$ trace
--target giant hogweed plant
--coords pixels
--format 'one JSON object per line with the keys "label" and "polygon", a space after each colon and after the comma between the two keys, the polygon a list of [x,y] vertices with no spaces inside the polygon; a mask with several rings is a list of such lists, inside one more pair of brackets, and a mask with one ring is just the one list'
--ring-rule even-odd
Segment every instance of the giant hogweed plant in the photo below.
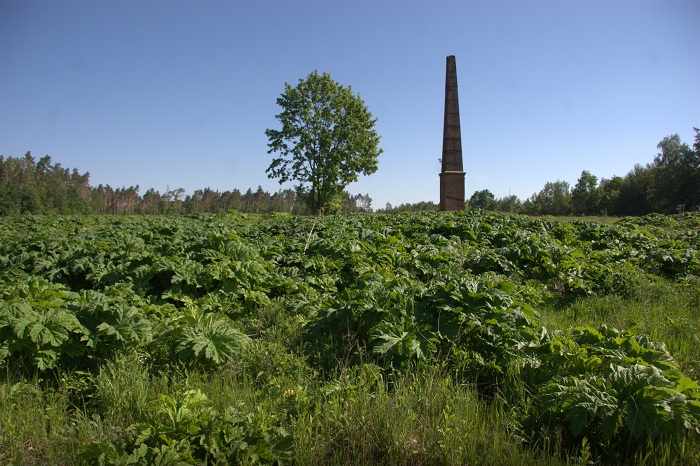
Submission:
{"label": "giant hogweed plant", "polygon": [[[19,273],[5,273],[0,281],[0,357],[4,364],[18,365],[30,371],[34,368],[40,371],[52,369],[60,364],[65,368],[82,369],[94,368],[124,351],[136,350],[155,358],[173,359],[188,366],[197,363],[213,367],[231,360],[251,340],[239,331],[224,313],[205,312],[186,297],[180,298],[185,301],[184,309],[179,309],[169,304],[152,305],[123,285],[108,287],[103,291],[88,290],[76,293],[70,291],[63,285],[51,283],[44,279]],[[163,355],[163,348],[171,348],[169,353]]]}
{"label": "giant hogweed plant", "polygon": [[536,313],[530,306],[514,298],[517,287],[512,283],[487,274],[481,277],[461,277],[445,282],[436,282],[421,304],[430,317],[432,331],[440,343],[440,352],[449,355],[448,361],[461,376],[472,380],[489,392],[501,382],[506,368],[512,359],[520,355],[528,347],[539,343],[544,331],[535,323]]}
{"label": "giant hogweed plant", "polygon": [[[641,451],[648,440],[686,432],[700,434],[700,392],[696,383],[681,374],[677,365],[662,343],[656,343],[634,329],[622,331],[604,326],[599,329],[579,327],[567,332],[550,332],[536,323],[537,315],[529,306],[516,300],[517,286],[494,276],[462,277],[445,282],[436,281],[425,288],[405,278],[385,279],[375,273],[358,282],[358,289],[349,289],[319,314],[319,319],[307,326],[308,337],[346,344],[328,348],[336,352],[332,362],[345,358],[349,363],[361,363],[371,359],[393,369],[406,370],[413,362],[443,354],[460,379],[476,383],[482,394],[503,397],[516,414],[514,418],[523,439],[539,445],[553,426],[567,448],[573,448],[585,441],[596,454],[614,457],[622,445],[634,452]],[[511,391],[507,383],[516,376],[527,390]],[[352,336],[351,346],[347,347],[347,336]]]}
{"label": "giant hogweed plant", "polygon": [[[0,347],[5,363],[23,362],[27,369],[92,365],[132,346],[150,353],[151,358],[194,367],[213,367],[231,360],[247,343],[242,327],[250,330],[272,302],[304,322],[306,346],[319,364],[376,362],[386,369],[410,370],[414,361],[438,357],[454,368],[456,376],[506,400],[517,415],[521,437],[537,445],[551,436],[570,446],[586,444],[597,454],[613,457],[615,450],[640,448],[647,440],[697,431],[697,392],[662,346],[631,330],[621,332],[607,328],[549,332],[537,325],[537,316],[530,307],[554,297],[567,298],[628,292],[631,281],[661,275],[681,284],[700,274],[699,215],[651,216],[605,226],[583,221],[566,222],[470,212],[447,215],[431,213],[390,216],[329,217],[319,220],[234,215],[136,218],[88,217],[69,222],[31,217],[3,219],[0,234],[0,289]],[[169,445],[143,444],[154,462],[157,447],[164,462]],[[191,440],[180,438],[175,451]],[[516,375],[522,381],[511,385],[507,382]],[[262,331],[247,332],[263,339]]]}
{"label": "giant hogweed plant", "polygon": [[78,318],[90,331],[88,341],[91,348],[91,356],[99,361],[112,358],[116,354],[130,350],[145,351],[147,347],[154,339],[154,329],[155,315],[151,313],[153,309],[144,299],[133,293],[132,289],[123,285],[106,288],[103,292],[90,290],[80,292],[77,299],[71,303],[70,307]]}
{"label": "giant hogweed plant", "polygon": [[[426,301],[441,320],[437,334],[451,349],[451,363],[457,366],[461,375],[491,389],[485,393],[501,393],[518,415],[514,418],[526,435],[522,438],[539,445],[551,426],[560,426],[568,449],[582,444],[584,437],[598,454],[616,459],[622,446],[635,452],[642,450],[648,440],[664,437],[700,434],[700,385],[682,374],[664,344],[650,341],[647,335],[637,333],[634,328],[624,331],[604,326],[598,329],[578,327],[568,332],[549,332],[536,324],[536,315],[527,305],[514,300],[517,290],[513,283],[483,279],[478,280],[462,278],[437,287],[438,292],[426,293]],[[527,386],[526,392],[509,392],[508,380],[515,375]]]}
{"label": "giant hogweed plant", "polygon": [[518,428],[524,438],[533,443],[555,445],[541,438],[557,437],[568,448],[574,448],[585,440],[594,452],[613,461],[619,461],[644,449],[648,441],[663,438],[681,439],[688,435],[700,435],[700,385],[682,374],[664,344],[650,341],[647,335],[637,333],[635,329],[622,331],[606,326],[598,328],[578,327],[568,333],[556,332],[547,336],[539,347],[529,348],[528,355],[514,361],[511,367],[511,375],[526,380],[531,392],[525,399],[510,400],[519,405]]}
{"label": "giant hogweed plant", "polygon": [[61,359],[76,358],[86,352],[89,339],[89,331],[68,308],[69,304],[77,299],[77,294],[69,291],[60,285],[56,285],[37,277],[30,277],[23,274],[11,274],[5,273],[0,280],[0,358],[6,364],[18,364],[31,372],[33,367],[41,371],[55,368]]}
{"label": "giant hogweed plant", "polygon": [[207,396],[199,390],[185,390],[172,395],[161,395],[148,403],[139,421],[128,427],[128,438],[118,442],[105,441],[93,442],[83,452],[82,459],[93,464],[116,466],[125,465],[248,464],[269,464],[284,465],[291,459],[293,451],[293,437],[282,427],[273,421],[256,417],[254,413],[244,413],[238,406],[229,406],[222,411],[216,410]]}
{"label": "giant hogweed plant", "polygon": [[[352,335],[357,344],[353,346],[350,359],[359,362],[363,352],[396,369],[407,369],[412,362],[433,356],[450,354],[453,359],[459,353],[463,367],[494,370],[501,373],[509,355],[519,352],[524,345],[540,341],[533,321],[535,314],[530,307],[513,299],[514,284],[487,276],[479,278],[465,277],[449,280],[435,280],[426,286],[406,276],[368,274],[358,280],[352,288],[347,288],[334,300],[328,301],[315,320],[307,325],[307,338],[313,341],[341,343],[347,335]],[[334,351],[344,351],[342,345]]]}
{"label": "giant hogweed plant", "polygon": [[425,288],[421,283],[402,276],[382,275],[375,273],[368,273],[336,295],[326,300],[305,329],[305,340],[316,343],[310,347],[313,359],[323,366],[330,368],[342,359],[351,364],[359,364],[364,358],[375,359],[395,369],[405,369],[411,361],[425,359],[432,351],[434,340],[429,333],[429,327],[416,310],[415,300]]}
{"label": "giant hogweed plant", "polygon": [[169,341],[172,348],[172,353],[177,360],[187,366],[202,364],[212,366],[220,365],[232,359],[250,342],[250,338],[235,327],[233,321],[223,313],[205,312],[190,299],[185,296],[179,298],[185,305],[176,312],[162,325],[163,341]]}
{"label": "giant hogweed plant", "polygon": [[111,359],[121,352],[133,350],[147,352],[150,344],[155,340],[160,341],[163,335],[154,334],[154,328],[164,307],[150,304],[122,284],[109,287],[102,291],[85,290],[78,293],[69,291],[64,285],[52,283],[39,277],[32,277],[20,272],[4,273],[0,285],[0,334],[3,338],[0,350],[7,363],[29,364],[41,371],[54,368],[60,363],[64,368],[81,369],[95,368],[104,361]]}

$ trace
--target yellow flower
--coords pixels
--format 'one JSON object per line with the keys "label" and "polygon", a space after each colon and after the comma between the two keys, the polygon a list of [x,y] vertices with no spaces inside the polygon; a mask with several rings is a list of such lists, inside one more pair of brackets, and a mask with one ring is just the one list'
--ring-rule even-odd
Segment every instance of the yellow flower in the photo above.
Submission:
{"label": "yellow flower", "polygon": [[296,394],[295,390],[291,389],[289,389],[284,391],[283,395],[286,399],[287,398],[297,395]]}

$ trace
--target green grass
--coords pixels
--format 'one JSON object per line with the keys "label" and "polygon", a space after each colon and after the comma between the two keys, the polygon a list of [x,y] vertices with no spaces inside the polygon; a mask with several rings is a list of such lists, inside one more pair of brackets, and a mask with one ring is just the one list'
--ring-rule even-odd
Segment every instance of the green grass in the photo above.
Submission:
{"label": "green grass", "polygon": [[640,333],[647,333],[652,340],[665,342],[669,351],[679,364],[684,374],[700,382],[700,280],[690,277],[685,284],[679,285],[663,279],[639,279],[626,296],[615,295],[595,296],[577,299],[572,302],[558,303],[554,301],[540,308],[540,322],[549,329],[567,330],[577,326],[590,326],[596,328],[604,323],[622,330],[637,326]]}
{"label": "green grass", "polygon": [[146,402],[163,395],[175,396],[182,389],[200,389],[218,406],[236,405],[244,408],[254,424],[261,425],[281,421],[295,438],[292,463],[301,465],[390,464],[400,465],[421,464],[449,465],[470,464],[556,465],[564,463],[550,456],[539,455],[522,446],[509,433],[509,417],[501,404],[483,401],[472,387],[455,385],[447,374],[438,368],[422,367],[406,374],[384,378],[377,366],[365,365],[350,369],[332,381],[310,380],[273,397],[268,387],[256,388],[249,376],[230,377],[223,372],[213,374],[185,373],[151,378],[137,360],[125,358],[106,366],[96,381],[92,398],[91,414],[68,401],[75,391],[43,388],[40,382],[11,384],[6,382],[0,384],[0,408],[2,412],[2,463],[36,465],[81,464],[77,459],[86,446],[95,441],[117,441],[146,408]]}
{"label": "green grass", "polygon": [[421,367],[407,374],[384,380],[374,366],[361,366],[349,374],[342,375],[314,411],[300,416],[295,427],[297,464],[362,465],[386,464],[397,465],[446,465],[477,464],[492,465],[511,464],[523,465],[564,464],[553,457],[544,457],[522,447],[509,433],[509,418],[501,403],[490,403],[480,399],[476,390],[467,386],[456,385],[449,376],[438,368]]}

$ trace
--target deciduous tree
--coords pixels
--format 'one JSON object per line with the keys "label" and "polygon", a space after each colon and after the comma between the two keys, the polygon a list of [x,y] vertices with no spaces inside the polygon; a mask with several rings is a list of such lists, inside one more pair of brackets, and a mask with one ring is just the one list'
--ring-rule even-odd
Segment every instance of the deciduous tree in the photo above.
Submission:
{"label": "deciduous tree", "polygon": [[682,142],[678,134],[666,137],[656,146],[660,151],[654,159],[648,193],[648,202],[653,210],[664,213],[673,213],[677,211],[690,210],[700,206],[700,152],[698,148],[700,137],[700,130],[695,127],[696,135],[694,149]]}
{"label": "deciduous tree", "polygon": [[376,121],[359,95],[354,94],[351,87],[345,87],[334,81],[328,73],[320,74],[315,71],[306,78],[300,80],[295,88],[286,82],[284,92],[276,101],[283,111],[275,116],[282,126],[281,130],[269,129],[265,132],[269,140],[269,154],[278,153],[266,171],[269,178],[279,178],[280,183],[293,180],[298,182],[297,193],[305,197],[312,211],[316,213],[328,212],[330,204],[340,205],[336,198],[340,196],[348,184],[357,180],[359,174],[369,175],[378,169],[378,157],[382,151],[379,147],[380,138],[374,128]]}
{"label": "deciduous tree", "polygon": [[475,209],[494,210],[497,204],[494,194],[488,189],[478,191],[474,192],[468,201],[470,208]]}
{"label": "deciduous tree", "polygon": [[598,182],[597,177],[586,170],[583,170],[575,186],[571,192],[571,201],[573,213],[579,215],[592,215],[598,213],[599,207],[599,199]]}

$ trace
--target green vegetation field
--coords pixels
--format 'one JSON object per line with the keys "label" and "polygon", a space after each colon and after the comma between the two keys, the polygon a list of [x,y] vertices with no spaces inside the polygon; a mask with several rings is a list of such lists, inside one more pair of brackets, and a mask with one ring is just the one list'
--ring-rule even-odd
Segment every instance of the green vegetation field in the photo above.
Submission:
{"label": "green vegetation field", "polygon": [[0,464],[300,464],[433,465],[700,464],[700,214],[657,215],[606,222],[546,219],[472,212],[432,213],[314,217],[230,215],[112,217],[106,216],[29,216],[0,218]]}

